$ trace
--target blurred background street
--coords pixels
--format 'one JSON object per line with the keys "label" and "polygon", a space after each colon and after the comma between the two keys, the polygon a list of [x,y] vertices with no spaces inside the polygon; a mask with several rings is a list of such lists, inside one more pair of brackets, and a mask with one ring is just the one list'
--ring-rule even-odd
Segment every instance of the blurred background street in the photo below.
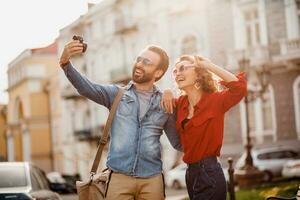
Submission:
{"label": "blurred background street", "polygon": [[[79,95],[65,76],[58,63],[59,58],[65,45],[76,35],[81,35],[88,44],[87,52],[72,59],[72,63],[78,71],[95,83],[125,85],[130,81],[133,62],[139,51],[149,44],[156,44],[166,49],[170,58],[170,66],[164,77],[157,84],[161,90],[168,88],[179,94],[172,76],[172,67],[178,57],[183,54],[202,55],[207,57],[215,63],[236,74],[241,71],[247,72],[248,88],[248,96],[225,114],[224,141],[220,159],[227,181],[230,181],[228,158],[232,158],[235,182],[231,183],[241,200],[248,196],[254,199],[264,199],[268,196],[285,195],[295,196],[298,190],[300,173],[300,0],[154,0],[150,1],[124,0],[73,1],[67,0],[38,1],[28,0],[20,2],[4,0],[0,7],[1,37],[3,41],[0,55],[0,194],[7,192],[8,182],[3,181],[10,174],[19,174],[9,185],[26,185],[26,176],[33,183],[27,186],[31,191],[44,189],[62,194],[63,199],[74,199],[74,194],[68,195],[63,193],[75,193],[75,180],[89,178],[89,172],[108,114],[107,109]],[[174,151],[165,135],[161,136],[163,168],[166,180],[168,198],[182,198],[186,195],[184,175],[186,167],[182,160],[182,153]],[[107,149],[105,149],[99,168],[103,169],[106,163]],[[54,198],[58,198],[58,193],[50,193]],[[248,178],[255,174],[260,178]],[[258,190],[251,190],[252,186]]]}

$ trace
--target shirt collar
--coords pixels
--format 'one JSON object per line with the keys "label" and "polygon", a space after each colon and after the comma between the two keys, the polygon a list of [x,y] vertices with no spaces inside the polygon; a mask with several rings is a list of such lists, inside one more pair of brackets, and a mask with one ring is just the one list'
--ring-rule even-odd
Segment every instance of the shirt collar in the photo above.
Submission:
{"label": "shirt collar", "polygon": [[[129,90],[133,88],[134,84],[135,83],[131,80],[124,88],[125,90]],[[153,85],[153,93],[161,93],[160,89],[155,85]]]}
{"label": "shirt collar", "polygon": [[[205,92],[204,91],[200,100],[199,100],[195,106],[198,108],[203,107],[203,105],[206,101],[207,97],[209,93]],[[185,101],[183,103],[183,108],[186,109],[188,108],[189,104],[188,98],[186,94],[185,97]]]}
{"label": "shirt collar", "polygon": [[131,81],[123,88],[126,90],[130,90],[134,84],[133,81]]}
{"label": "shirt collar", "polygon": [[203,106],[207,101],[206,100],[209,93],[205,92],[204,91],[201,98],[196,105],[197,108],[203,107]]}

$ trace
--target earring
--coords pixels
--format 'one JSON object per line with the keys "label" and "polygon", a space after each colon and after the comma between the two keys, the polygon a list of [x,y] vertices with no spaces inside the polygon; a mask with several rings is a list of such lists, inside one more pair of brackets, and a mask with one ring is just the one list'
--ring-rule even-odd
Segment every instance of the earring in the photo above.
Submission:
{"label": "earring", "polygon": [[201,86],[197,81],[194,85],[194,86],[198,91],[201,87]]}

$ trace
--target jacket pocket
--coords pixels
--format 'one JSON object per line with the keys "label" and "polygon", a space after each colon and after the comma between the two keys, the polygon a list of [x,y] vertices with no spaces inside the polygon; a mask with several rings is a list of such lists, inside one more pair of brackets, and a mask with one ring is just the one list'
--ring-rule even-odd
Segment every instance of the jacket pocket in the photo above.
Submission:
{"label": "jacket pocket", "polygon": [[120,105],[119,103],[117,114],[121,115],[122,116],[127,116],[131,114],[132,114],[133,109],[135,100],[130,97],[126,95],[125,95],[121,98]]}

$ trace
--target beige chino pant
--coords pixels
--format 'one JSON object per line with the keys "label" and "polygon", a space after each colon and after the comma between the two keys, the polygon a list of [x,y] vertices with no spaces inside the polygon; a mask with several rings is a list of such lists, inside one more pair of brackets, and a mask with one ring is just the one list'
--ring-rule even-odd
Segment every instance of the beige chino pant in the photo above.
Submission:
{"label": "beige chino pant", "polygon": [[118,173],[113,172],[110,180],[107,192],[106,200],[165,200],[164,189],[163,175],[157,175],[153,177],[147,178],[140,178],[129,176],[124,174]]}

